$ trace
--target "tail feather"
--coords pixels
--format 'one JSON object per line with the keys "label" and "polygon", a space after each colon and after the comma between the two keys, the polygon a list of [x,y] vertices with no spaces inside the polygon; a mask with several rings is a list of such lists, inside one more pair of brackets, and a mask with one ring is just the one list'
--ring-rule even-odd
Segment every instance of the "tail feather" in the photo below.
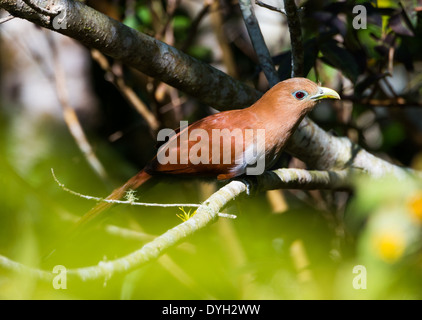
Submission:
{"label": "tail feather", "polygon": [[[44,262],[53,256],[58,249],[66,246],[73,238],[77,236],[82,229],[90,222],[91,222],[96,218],[104,211],[113,205],[113,203],[101,202],[89,211],[83,216],[79,220],[76,224],[74,228],[65,236],[60,240],[55,243],[55,249],[51,250],[48,254],[43,257]],[[130,179],[123,185],[112,192],[106,199],[109,200],[118,200],[122,198],[129,189],[136,189],[151,178],[151,175],[142,170],[136,175]]]}

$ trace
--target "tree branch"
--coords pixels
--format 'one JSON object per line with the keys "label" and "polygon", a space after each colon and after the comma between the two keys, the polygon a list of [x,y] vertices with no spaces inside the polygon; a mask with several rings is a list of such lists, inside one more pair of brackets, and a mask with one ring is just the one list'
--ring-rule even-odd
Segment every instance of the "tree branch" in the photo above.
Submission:
{"label": "tree branch", "polygon": [[[20,0],[0,0],[0,7],[5,9],[15,16],[29,20],[39,25],[56,31],[74,38],[87,46],[95,48],[103,53],[120,60],[126,64],[169,84],[193,96],[197,97],[203,102],[220,109],[230,109],[250,105],[260,97],[261,93],[217,70],[155,39],[134,30],[96,11],[80,2],[59,0],[55,2],[64,7],[66,12],[64,19],[66,29],[54,29],[52,23],[46,22],[40,14],[26,5]],[[390,173],[398,177],[402,177],[413,171],[396,166],[374,156],[353,143],[349,139],[334,137],[323,130],[310,120],[305,118],[288,143],[285,150],[305,162],[312,168],[323,170],[356,167],[376,176]],[[47,1],[37,1],[45,4]]]}
{"label": "tree branch", "polygon": [[252,42],[252,44],[256,53],[261,67],[269,83],[270,87],[274,86],[275,84],[279,82],[279,78],[275,68],[269,51],[266,45],[263,37],[257,20],[252,8],[251,0],[239,0],[239,4],[243,17],[245,24]]}
{"label": "tree branch", "polygon": [[40,13],[41,14],[49,16],[55,16],[59,14],[60,12],[61,11],[52,10],[45,8],[37,3],[39,1],[33,0],[23,0],[26,4],[34,10]]}
{"label": "tree branch", "polygon": [[272,11],[278,12],[283,14],[286,15],[286,11],[285,10],[278,7],[273,6],[261,1],[257,0],[255,0],[255,3],[259,6],[263,7]]}
{"label": "tree branch", "polygon": [[59,54],[56,42],[53,38],[51,33],[46,35],[47,41],[49,43],[53,58],[54,73],[54,77],[53,81],[55,82],[57,98],[62,109],[65,122],[76,144],[92,169],[104,183],[108,184],[108,176],[104,167],[96,155],[83,129],[76,112],[72,107],[69,100],[69,94],[66,82],[66,75],[62,65],[60,63]]}
{"label": "tree branch", "polygon": [[137,202],[135,195],[128,196],[129,200],[111,200],[99,197],[91,196],[82,194],[72,190],[68,188],[62,183],[58,179],[55,175],[54,171],[55,170],[51,169],[52,176],[56,183],[65,191],[76,196],[89,200],[100,202],[110,203],[115,204],[125,204],[137,206],[158,207],[200,207],[200,204],[176,203],[169,204],[153,203],[147,203]]}
{"label": "tree branch", "polygon": [[291,77],[299,77],[304,76],[304,52],[302,40],[301,24],[296,5],[294,0],[284,0],[285,11],[286,13],[288,25],[290,33],[290,37],[292,50],[291,49],[292,57],[292,70]]}
{"label": "tree branch", "polygon": [[[113,275],[119,273],[125,273],[139,267],[148,262],[157,259],[166,250],[181,242],[194,233],[216,221],[220,212],[228,203],[247,191],[247,186],[244,182],[235,180],[227,184],[212,195],[197,209],[197,213],[189,219],[154,239],[135,252],[118,259],[107,261],[100,261],[99,265],[67,270],[67,275],[74,278],[78,278],[84,281],[105,278],[109,279]],[[345,188],[349,186],[351,174],[355,174],[353,170],[345,170],[328,172],[310,171],[299,169],[280,169],[271,172],[267,172],[258,178],[259,189],[263,191],[272,189],[287,188],[313,189],[317,188],[330,189]],[[55,274],[49,272],[25,266],[0,255],[0,268],[16,272],[21,272],[45,281],[51,281]]]}
{"label": "tree branch", "polygon": [[13,15],[9,15],[5,17],[0,19],[0,24],[2,24],[11,20],[15,18]]}
{"label": "tree branch", "polygon": [[[88,47],[97,49],[101,52],[122,62],[150,76],[158,79],[200,100],[206,104],[210,104],[218,108],[240,108],[250,105],[262,95],[258,91],[244,84],[229,77],[224,73],[162,42],[128,27],[123,24],[104,15],[80,2],[71,0],[67,1],[59,0],[55,2],[57,6],[61,6],[66,14],[62,23],[65,28],[55,29],[52,22],[46,20],[42,14],[23,4],[23,0],[0,0],[0,6],[13,15],[31,21],[36,24],[76,39]],[[45,4],[46,0],[38,0],[39,6]]]}
{"label": "tree branch", "polygon": [[124,79],[122,75],[118,75],[114,72],[107,59],[102,53],[95,49],[90,51],[92,58],[96,61],[105,72],[108,77],[110,82],[118,89],[124,98],[128,101],[131,106],[133,106],[144,119],[150,127],[151,131],[155,133],[159,128],[160,124],[155,116],[142,101],[131,87],[127,86]]}

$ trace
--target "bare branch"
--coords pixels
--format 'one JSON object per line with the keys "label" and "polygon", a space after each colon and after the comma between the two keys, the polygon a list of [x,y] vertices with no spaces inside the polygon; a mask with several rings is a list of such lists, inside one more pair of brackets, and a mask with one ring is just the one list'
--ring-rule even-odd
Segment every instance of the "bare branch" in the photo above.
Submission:
{"label": "bare branch", "polygon": [[349,189],[351,186],[351,176],[359,173],[359,171],[347,169],[335,171],[325,171],[309,170],[289,168],[290,169],[280,169],[272,171],[269,171],[262,175],[257,177],[258,181],[258,186],[260,190],[289,189],[313,190],[320,189]]}
{"label": "bare branch", "polygon": [[263,37],[257,20],[252,8],[251,0],[239,0],[239,4],[243,17],[246,26],[259,62],[262,69],[271,87],[279,82],[279,78],[275,68],[270,54]]}
{"label": "bare branch", "polygon": [[304,52],[302,40],[301,24],[296,5],[294,0],[284,0],[285,9],[287,18],[288,25],[290,33],[291,44],[292,50],[291,49],[292,57],[292,70],[291,77],[299,77],[304,76]]}
{"label": "bare branch", "polygon": [[56,44],[51,33],[46,35],[49,44],[52,52],[54,68],[54,76],[57,96],[63,111],[63,116],[66,124],[77,145],[94,172],[105,182],[107,182],[107,174],[103,166],[97,157],[85,134],[75,111],[69,103],[69,96],[66,83],[65,73],[59,59],[59,55]]}
{"label": "bare branch", "polygon": [[285,15],[286,15],[286,11],[284,9],[270,5],[261,1],[257,0],[255,0],[255,3],[259,6],[263,7],[267,9],[281,13]]}
{"label": "bare branch", "polygon": [[55,16],[59,14],[60,12],[61,11],[51,10],[43,7],[38,4],[38,1],[32,0],[23,0],[27,5],[36,11],[44,15],[51,16]]}
{"label": "bare branch", "polygon": [[137,202],[131,199],[127,200],[111,200],[99,197],[91,196],[82,194],[72,190],[68,188],[62,183],[56,177],[53,169],[51,169],[52,175],[56,183],[65,191],[79,197],[89,200],[100,202],[110,203],[117,204],[125,204],[137,206],[158,207],[200,207],[200,204],[188,204],[184,203],[174,204],[169,204],[149,203],[145,203]]}
{"label": "bare branch", "polygon": [[[127,27],[105,16],[80,2],[72,1],[57,0],[61,5],[66,6],[65,29],[57,29],[56,31],[76,39],[88,47],[96,48],[103,53],[120,60],[126,64],[192,95],[198,97],[201,101],[219,109],[231,109],[251,105],[260,97],[261,93],[236,80],[206,64],[200,62],[163,43]],[[324,170],[352,167],[360,168],[375,176],[392,173],[400,178],[413,171],[399,167],[372,155],[346,138],[334,137],[323,130],[306,117],[288,142],[285,150],[305,162],[313,168]],[[22,0],[0,0],[0,7],[5,9],[15,16],[26,19],[46,28],[53,29],[51,25],[42,19],[39,14],[27,6],[22,6]],[[301,41],[293,37],[294,43],[301,45]],[[296,27],[290,30],[301,30]],[[296,69],[301,64],[295,64]]]}
{"label": "bare branch", "polygon": [[187,37],[181,48],[181,51],[185,51],[189,48],[197,34],[199,26],[204,17],[209,13],[213,1],[209,0],[205,2],[203,7],[197,15],[192,22],[190,29],[189,27],[189,32]]}
{"label": "bare branch", "polygon": [[102,53],[114,58],[150,76],[158,79],[198,99],[204,103],[219,108],[231,109],[249,106],[261,96],[260,92],[239,81],[234,80],[221,71],[190,56],[154,38],[130,28],[123,24],[104,15],[79,1],[69,0],[57,0],[54,4],[62,6],[66,13],[61,24],[67,27],[63,29],[54,29],[54,26],[36,11],[27,6],[22,6],[22,0],[0,0],[0,6],[13,15],[26,19],[46,28],[53,30],[78,40],[87,47],[98,49]]}
{"label": "bare branch", "polygon": [[107,74],[111,75],[111,81],[121,93],[126,100],[132,105],[145,120],[148,124],[151,130],[154,132],[159,129],[159,123],[155,116],[147,107],[142,101],[136,94],[133,89],[127,86],[122,76],[117,75],[112,69],[108,61],[104,55],[99,51],[94,49],[90,51],[92,57],[100,66]]}
{"label": "bare branch", "polygon": [[350,95],[351,96],[342,96],[342,100],[346,100],[351,101],[354,103],[356,103],[373,107],[379,107],[377,106],[384,107],[422,107],[422,101],[409,101],[402,97],[397,97],[393,99],[389,98],[390,99],[378,99],[366,97],[361,98]]}
{"label": "bare branch", "polygon": [[0,19],[0,24],[2,24],[15,18],[13,15],[9,15],[5,17]]}
{"label": "bare branch", "polygon": [[[149,261],[157,259],[163,252],[181,242],[194,233],[206,227],[215,221],[219,217],[219,213],[228,203],[247,191],[247,186],[244,182],[235,180],[226,185],[212,195],[197,209],[197,213],[189,219],[164,233],[134,252],[124,257],[108,261],[101,261],[95,266],[67,270],[67,276],[85,280],[93,280],[103,278],[109,278],[113,275],[119,273],[125,273],[140,267]],[[302,169],[281,169],[271,172],[267,172],[262,176],[258,176],[261,190],[266,190],[278,188],[287,188],[296,187],[313,189],[316,188],[324,188],[329,189],[346,187],[350,180],[350,175],[355,172],[346,170],[334,172],[306,171]],[[11,271],[20,272],[33,276],[42,280],[49,281],[53,278],[54,274],[41,270],[25,266],[0,255],[0,267]],[[57,181],[60,186],[64,187],[61,183]]]}

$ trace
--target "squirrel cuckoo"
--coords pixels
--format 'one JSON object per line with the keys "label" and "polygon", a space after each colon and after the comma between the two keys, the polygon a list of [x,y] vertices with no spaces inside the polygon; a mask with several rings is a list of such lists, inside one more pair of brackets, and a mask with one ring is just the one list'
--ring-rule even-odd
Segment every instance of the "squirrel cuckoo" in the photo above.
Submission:
{"label": "squirrel cuckoo", "polygon": [[[248,167],[259,161],[265,162],[265,169],[270,168],[277,160],[287,141],[304,117],[316,104],[320,99],[340,99],[338,93],[331,89],[322,87],[305,78],[291,78],[277,84],[270,89],[256,102],[246,109],[226,111],[208,116],[182,129],[161,146],[156,155],[143,169],[124,184],[112,192],[106,199],[115,200],[122,198],[127,190],[136,189],[154,176],[159,175],[208,176],[215,177],[219,180],[231,179],[247,173]],[[182,161],[182,153],[193,151],[199,140],[188,138],[183,152],[181,145],[181,137],[188,132],[201,132],[210,137],[218,131],[221,139],[229,139],[229,150],[222,150],[223,144],[213,149],[213,144],[216,140],[209,138],[207,143],[202,143],[199,151],[201,158],[209,161],[194,161],[189,157]],[[76,227],[83,225],[94,218],[111,205],[111,203],[102,202],[93,208],[80,219]],[[237,130],[244,138],[248,129],[253,130],[262,129],[265,134],[265,140],[253,139],[234,139],[232,132]],[[177,161],[163,162],[158,160],[163,157],[166,152],[177,156]],[[213,158],[215,151],[222,151],[218,156]],[[197,147],[194,152],[198,152]],[[205,138],[201,136],[201,140]],[[250,152],[253,148],[254,152]]]}

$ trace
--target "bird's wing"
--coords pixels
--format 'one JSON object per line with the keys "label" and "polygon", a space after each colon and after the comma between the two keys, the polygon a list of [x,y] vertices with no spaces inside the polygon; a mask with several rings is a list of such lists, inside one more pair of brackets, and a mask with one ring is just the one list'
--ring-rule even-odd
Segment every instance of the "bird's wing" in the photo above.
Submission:
{"label": "bird's wing", "polygon": [[245,172],[246,165],[243,157],[244,152],[253,141],[249,141],[245,136],[246,129],[254,130],[254,128],[263,127],[256,115],[245,108],[244,110],[234,110],[218,113],[199,120],[171,137],[168,142],[162,145],[158,151],[156,156],[145,169],[149,174],[167,174],[209,176],[217,176],[221,179],[225,179],[240,175]]}

